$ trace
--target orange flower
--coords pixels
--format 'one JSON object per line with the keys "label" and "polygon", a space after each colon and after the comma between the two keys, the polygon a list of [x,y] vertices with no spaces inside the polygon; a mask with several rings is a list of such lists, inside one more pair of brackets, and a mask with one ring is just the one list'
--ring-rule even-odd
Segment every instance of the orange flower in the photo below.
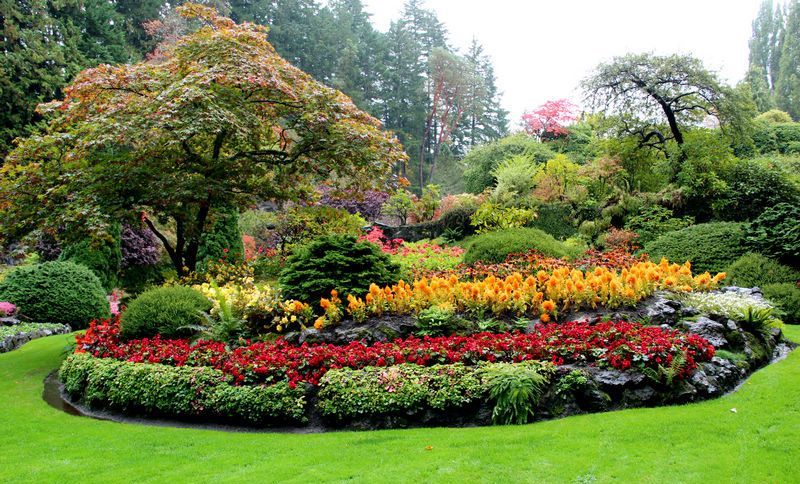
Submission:
{"label": "orange flower", "polygon": [[544,313],[540,315],[540,321],[543,323],[547,323],[551,321],[550,315],[546,313]]}
{"label": "orange flower", "polygon": [[553,312],[556,308],[556,303],[551,300],[547,300],[542,303],[542,308],[545,312],[549,313]]}

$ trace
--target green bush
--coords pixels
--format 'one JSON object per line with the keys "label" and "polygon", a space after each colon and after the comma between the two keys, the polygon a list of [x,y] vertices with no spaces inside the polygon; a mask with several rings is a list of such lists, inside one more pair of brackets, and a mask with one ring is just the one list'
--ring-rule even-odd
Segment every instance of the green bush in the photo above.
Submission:
{"label": "green bush", "polygon": [[110,317],[109,303],[100,281],[94,273],[84,266],[72,262],[54,261],[41,264],[19,267],[11,271],[0,284],[0,300],[10,302],[18,306],[21,315],[33,321],[70,325],[74,329],[86,328],[92,320]]}
{"label": "green bush", "polygon": [[657,263],[662,257],[676,263],[691,262],[694,273],[711,272],[723,272],[729,265],[747,252],[744,242],[745,230],[745,225],[739,223],[725,222],[699,224],[665,234],[645,245],[644,252],[648,253],[651,259]]}
{"label": "green bush", "polygon": [[275,226],[271,233],[272,242],[285,253],[290,253],[297,247],[310,242],[317,238],[327,235],[348,235],[359,236],[367,223],[361,216],[351,214],[345,210],[324,206],[310,206],[306,207],[298,206],[278,214]]}
{"label": "green bush", "polygon": [[574,211],[571,205],[567,203],[553,203],[541,205],[537,210],[539,216],[529,226],[539,229],[547,233],[560,240],[564,240],[576,235],[578,231],[573,219],[573,215]]}
{"label": "green bush", "polygon": [[781,203],[800,204],[800,189],[789,178],[788,174],[774,166],[753,160],[743,160],[736,163],[722,177],[728,186],[725,192],[713,203],[716,219],[735,221],[743,221],[755,219],[765,210]]}
{"label": "green bush", "polygon": [[123,339],[136,339],[150,337],[159,334],[167,338],[185,337],[191,335],[194,331],[186,327],[201,325],[204,321],[203,312],[211,310],[212,303],[198,291],[189,287],[179,286],[154,288],[144,292],[131,302],[121,317],[121,329],[120,334]]}
{"label": "green bush", "polygon": [[727,280],[730,284],[742,287],[763,287],[768,284],[793,283],[800,280],[800,272],[793,269],[763,255],[754,253],[748,253],[739,258],[724,271],[728,274]]}
{"label": "green bush", "polygon": [[374,283],[380,286],[392,284],[399,280],[400,269],[377,245],[367,242],[358,242],[355,236],[339,235],[330,235],[315,240],[306,246],[296,250],[294,254],[288,258],[279,280],[285,296],[291,298],[310,303],[317,303],[321,298],[330,296],[331,290],[336,289],[343,297],[349,294],[360,296],[367,292],[370,284]]}
{"label": "green bush", "polygon": [[369,367],[362,369],[338,369],[328,371],[320,381],[318,408],[323,416],[340,421],[349,419],[397,414],[406,416],[430,409],[449,410],[463,407],[479,399],[483,393],[475,367],[467,367],[459,363],[448,365],[437,365],[425,367],[414,364],[404,364],[388,367]]}
{"label": "green bush", "polygon": [[421,310],[417,316],[417,325],[416,334],[424,336],[439,336],[450,335],[456,330],[458,322],[453,309],[435,306]]}
{"label": "green bush", "polygon": [[757,252],[767,255],[795,267],[800,267],[800,208],[797,204],[781,203],[764,211],[750,226],[747,241]]}
{"label": "green bush", "polygon": [[695,220],[690,216],[678,218],[674,217],[671,209],[656,205],[641,209],[638,213],[627,218],[625,225],[625,229],[630,230],[639,235],[637,242],[639,244],[645,244],[669,232],[680,230],[692,225]]}
{"label": "green bush", "polygon": [[779,309],[780,316],[785,323],[792,324],[800,324],[800,288],[794,283],[781,283],[779,284],[768,284],[762,287],[763,295]]}
{"label": "green bush", "polygon": [[578,254],[578,250],[568,246],[557,240],[552,236],[540,230],[531,228],[516,228],[482,234],[476,237],[464,256],[464,262],[470,264],[480,261],[488,263],[499,263],[504,261],[509,254],[516,253],[522,253],[532,250],[537,250],[545,255],[558,258],[567,257],[573,257]]}
{"label": "green bush", "polygon": [[489,396],[495,403],[492,416],[493,423],[497,425],[524,424],[533,418],[535,409],[552,373],[552,365],[536,361],[511,364],[507,363],[499,363],[482,365],[479,373],[483,385]]}
{"label": "green bush", "polygon": [[72,262],[86,266],[100,279],[101,283],[106,290],[112,290],[118,282],[118,275],[122,259],[122,255],[120,247],[120,227],[116,226],[107,239],[94,241],[90,240],[84,240],[71,244],[66,245],[63,249],[58,260]]}
{"label": "green bush", "polygon": [[197,261],[202,266],[213,260],[225,260],[231,262],[236,262],[244,259],[244,248],[239,227],[239,215],[236,210],[231,209],[227,210],[221,210],[214,213],[210,222],[211,228],[202,234],[197,256]]}
{"label": "green bush", "polygon": [[502,161],[515,156],[524,156],[536,163],[543,163],[555,157],[555,153],[548,146],[524,134],[516,134],[501,139],[472,149],[463,160],[466,167],[464,175],[467,190],[472,193],[480,193],[496,184],[493,172]]}
{"label": "green bush", "polygon": [[505,229],[520,228],[534,221],[537,215],[535,210],[527,208],[505,207],[499,206],[493,203],[487,202],[480,206],[476,212],[472,215],[471,223],[476,229],[476,233],[485,233]]}
{"label": "green bush", "polygon": [[265,387],[233,386],[228,376],[213,368],[185,366],[177,367],[158,364],[133,363],[110,359],[95,358],[87,354],[73,354],[64,361],[58,373],[67,394],[91,406],[137,414],[182,418],[224,420],[265,425],[306,422],[304,392],[300,387],[293,389],[284,382]]}

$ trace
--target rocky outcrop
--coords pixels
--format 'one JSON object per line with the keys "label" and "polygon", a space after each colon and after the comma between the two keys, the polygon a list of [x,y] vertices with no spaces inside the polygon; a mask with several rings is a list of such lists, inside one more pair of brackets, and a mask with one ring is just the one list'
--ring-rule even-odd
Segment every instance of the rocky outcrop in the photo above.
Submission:
{"label": "rocky outcrop", "polygon": [[48,327],[40,329],[36,329],[31,331],[23,331],[0,340],[0,353],[11,351],[20,347],[31,340],[43,337],[59,334],[66,334],[72,331],[69,326],[63,325],[52,327],[48,325]]}

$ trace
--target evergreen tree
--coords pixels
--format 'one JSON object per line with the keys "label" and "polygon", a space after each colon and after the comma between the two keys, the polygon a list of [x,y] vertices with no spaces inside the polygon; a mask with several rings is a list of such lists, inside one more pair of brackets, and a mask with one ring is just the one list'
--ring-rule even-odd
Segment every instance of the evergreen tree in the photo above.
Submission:
{"label": "evergreen tree", "polygon": [[786,20],[781,49],[780,66],[775,88],[778,108],[789,113],[794,120],[800,120],[800,0],[794,0],[787,6],[786,15]]}
{"label": "evergreen tree", "polygon": [[488,56],[484,54],[483,48],[474,37],[465,58],[474,71],[465,110],[463,127],[459,131],[460,144],[462,151],[498,139],[507,133],[508,113],[500,105],[500,94],[497,89],[493,66]]}

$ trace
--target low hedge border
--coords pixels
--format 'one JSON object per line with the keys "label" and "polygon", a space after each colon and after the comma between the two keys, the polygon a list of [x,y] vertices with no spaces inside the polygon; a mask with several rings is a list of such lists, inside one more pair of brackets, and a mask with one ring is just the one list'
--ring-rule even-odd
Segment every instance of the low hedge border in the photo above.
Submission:
{"label": "low hedge border", "polygon": [[72,331],[69,326],[60,324],[42,323],[22,323],[9,326],[0,326],[0,353],[8,352],[20,347],[33,339],[60,334],[66,334]]}
{"label": "low hedge border", "polygon": [[94,357],[85,353],[76,353],[66,359],[59,370],[59,379],[63,382],[65,392],[72,398],[80,401],[93,408],[99,407],[128,413],[175,418],[196,418],[271,426],[306,423],[305,409],[306,403],[305,391],[302,387],[292,388],[286,382],[267,386],[232,386],[230,378],[218,370],[206,367],[175,367],[159,364],[137,363]]}

